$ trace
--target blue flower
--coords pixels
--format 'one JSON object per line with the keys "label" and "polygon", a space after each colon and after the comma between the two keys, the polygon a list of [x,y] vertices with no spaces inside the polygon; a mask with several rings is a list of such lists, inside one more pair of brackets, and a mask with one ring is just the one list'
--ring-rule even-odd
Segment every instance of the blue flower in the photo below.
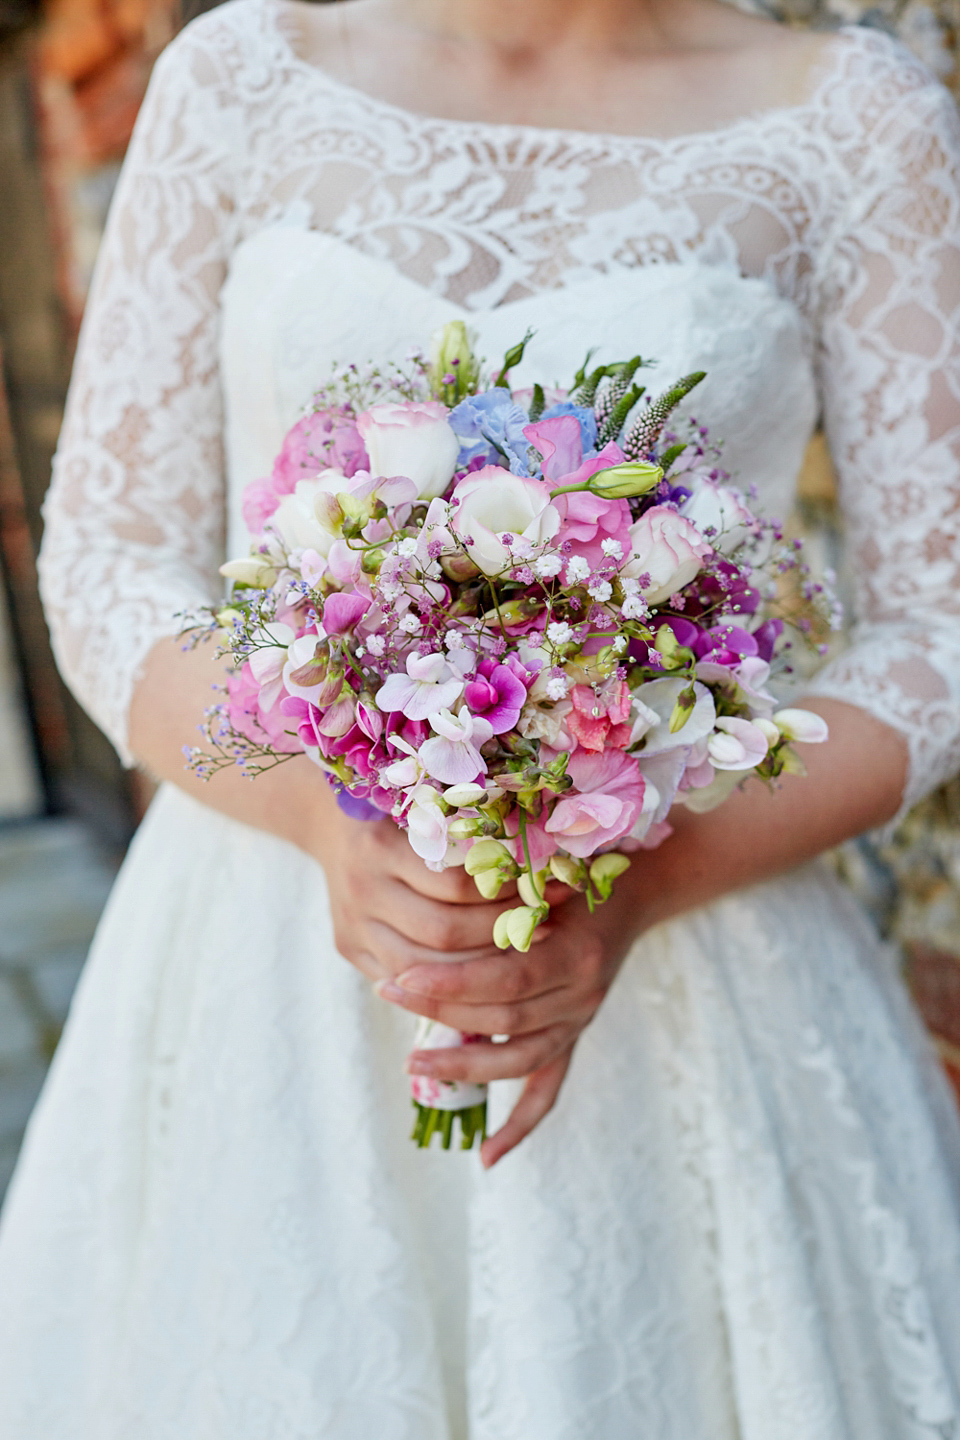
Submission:
{"label": "blue flower", "polygon": [[484,455],[485,443],[489,463],[501,463],[506,457],[511,473],[527,476],[530,472],[527,459],[529,443],[523,433],[524,427],[530,423],[528,414],[513,399],[509,391],[502,387],[496,387],[486,392],[466,397],[450,413],[450,424],[462,442],[473,442],[463,444],[458,463],[467,463],[475,457]]}

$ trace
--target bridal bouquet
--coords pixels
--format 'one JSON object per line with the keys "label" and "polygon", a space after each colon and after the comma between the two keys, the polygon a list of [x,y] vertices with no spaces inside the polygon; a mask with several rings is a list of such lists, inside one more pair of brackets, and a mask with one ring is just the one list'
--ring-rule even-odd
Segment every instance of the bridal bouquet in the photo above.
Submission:
{"label": "bridal bouquet", "polygon": [[[768,782],[800,765],[791,743],[827,738],[819,716],[780,708],[766,686],[773,667],[784,665],[783,572],[801,571],[792,601],[794,624],[809,632],[815,607],[829,604],[773,521],[761,519],[721,469],[706,430],[692,420],[673,430],[670,416],[704,375],[694,373],[652,400],[637,382],[642,360],[582,368],[568,390],[510,388],[529,336],[489,375],[476,363],[465,327],[456,321],[434,337],[431,358],[413,356],[402,366],[339,371],[287,436],[270,477],[247,487],[243,514],[253,537],[250,553],[221,567],[233,585],[231,602],[206,618],[235,664],[223,701],[209,709],[202,728],[207,747],[185,747],[189,765],[202,778],[235,763],[251,776],[302,752],[324,770],[350,816],[393,819],[431,869],[463,864],[486,899],[516,881],[517,902],[499,915],[492,934],[497,946],[524,951],[549,910],[543,895],[550,876],[582,892],[590,908],[608,897],[632,850],[656,845],[670,834],[669,811],[677,801],[700,812],[722,803],[750,773]],[[465,1149],[485,1132],[485,1088],[417,1078],[412,1083],[419,1145],[438,1133],[447,1147],[458,1119]],[[472,1038],[425,1020],[417,1041],[420,1048],[466,1043]]]}

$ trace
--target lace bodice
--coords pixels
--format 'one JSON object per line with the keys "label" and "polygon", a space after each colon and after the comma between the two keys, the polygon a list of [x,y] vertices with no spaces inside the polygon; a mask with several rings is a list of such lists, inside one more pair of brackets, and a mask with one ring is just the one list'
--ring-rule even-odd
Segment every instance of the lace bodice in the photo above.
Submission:
{"label": "lace bodice", "polygon": [[57,655],[69,683],[126,757],[126,710],[151,645],[177,630],[176,613],[216,596],[226,513],[219,347],[221,289],[237,247],[290,216],[478,316],[528,297],[653,265],[703,265],[756,278],[796,309],[816,368],[824,418],[837,467],[856,590],[857,623],[852,646],[817,677],[812,689],[860,705],[907,736],[911,761],[905,805],[960,766],[960,125],[951,98],[903,51],[876,31],[846,30],[830,42],[815,92],[801,105],[751,116],[713,132],[661,140],[424,118],[367,96],[299,58],[288,37],[282,0],[234,0],[188,27],[157,64],[115,200],[85,320],[46,516],[41,578]]}

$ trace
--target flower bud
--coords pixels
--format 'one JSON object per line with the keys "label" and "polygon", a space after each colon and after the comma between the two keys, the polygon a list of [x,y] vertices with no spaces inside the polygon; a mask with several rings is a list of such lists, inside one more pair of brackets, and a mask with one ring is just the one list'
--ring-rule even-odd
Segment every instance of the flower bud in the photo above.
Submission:
{"label": "flower bud", "polygon": [[495,922],[493,936],[495,945],[501,949],[513,948],[524,953],[529,950],[535,930],[548,911],[544,904],[536,907],[526,906],[519,907],[503,912]]}
{"label": "flower bud", "polygon": [[216,612],[216,620],[219,627],[229,630],[232,630],[235,620],[243,620],[242,612],[232,607],[226,607]]}
{"label": "flower bud", "polygon": [[532,878],[529,873],[525,872],[518,877],[517,886],[519,895],[526,905],[536,908],[543,903],[543,889],[545,872],[541,872]]}
{"label": "flower bud", "polygon": [[484,822],[479,817],[463,816],[452,821],[448,827],[448,835],[455,840],[465,840],[482,833]]}
{"label": "flower bud", "polygon": [[[430,366],[429,377],[432,390],[440,398],[448,403],[453,399],[452,390],[457,401],[477,382],[477,363],[473,356],[469,333],[463,320],[454,320],[447,323],[434,332],[430,345]],[[453,386],[444,382],[446,376],[454,376]]]}
{"label": "flower bud", "polygon": [[465,783],[450,787],[443,792],[443,797],[447,804],[454,808],[472,807],[480,803],[486,796],[485,787],[476,783]]}
{"label": "flower bud", "polygon": [[514,866],[513,858],[506,846],[496,839],[488,838],[477,841],[471,848],[465,859],[465,872],[474,877],[484,871],[493,870],[503,867],[509,874],[509,868]]}
{"label": "flower bud", "polygon": [[647,494],[657,486],[663,477],[663,469],[658,465],[642,462],[628,462],[599,471],[589,478],[584,487],[594,494],[606,498],[628,498]]}
{"label": "flower bud", "polygon": [[772,719],[782,735],[788,740],[804,743],[824,743],[828,738],[828,728],[826,723],[818,714],[798,708],[787,708],[775,712]]}
{"label": "flower bud", "polygon": [[696,701],[696,696],[693,681],[692,683],[678,694],[670,716],[668,728],[671,734],[678,733],[686,724],[693,711]]}
{"label": "flower bud", "polygon": [[226,578],[233,580],[236,584],[253,588],[264,589],[272,585],[277,579],[277,573],[274,567],[257,556],[225,562],[219,569],[219,573]]}
{"label": "flower bud", "polygon": [[554,878],[574,889],[581,889],[586,879],[586,867],[583,862],[563,854],[555,854],[550,858],[549,868]]}
{"label": "flower bud", "polygon": [[590,865],[589,874],[591,882],[603,900],[607,900],[612,892],[614,881],[629,868],[631,863],[627,856],[618,852],[607,852],[597,857]]}
{"label": "flower bud", "polygon": [[475,886],[484,900],[495,900],[498,896],[506,878],[499,870],[489,870],[477,873],[473,878]]}

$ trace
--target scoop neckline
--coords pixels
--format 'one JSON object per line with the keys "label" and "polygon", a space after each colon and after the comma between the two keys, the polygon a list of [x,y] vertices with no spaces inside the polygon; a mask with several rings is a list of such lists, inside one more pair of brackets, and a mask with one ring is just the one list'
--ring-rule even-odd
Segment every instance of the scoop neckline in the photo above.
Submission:
{"label": "scoop neckline", "polygon": [[[543,140],[570,140],[585,146],[601,143],[630,146],[645,145],[664,149],[719,137],[761,124],[804,114],[816,109],[826,89],[837,77],[841,68],[837,62],[823,63],[821,76],[806,99],[789,105],[773,106],[750,112],[712,128],[691,131],[672,136],[660,136],[542,126],[530,123],[493,121],[432,115],[390,102],[338,77],[324,67],[304,58],[297,50],[284,22],[284,12],[308,7],[311,0],[265,0],[272,27],[289,63],[329,88],[366,103],[372,110],[425,127],[437,127],[468,134],[492,134],[504,137],[537,137]],[[847,23],[833,32],[829,50],[841,50],[835,40],[842,35],[850,39],[863,37],[864,27]]]}

